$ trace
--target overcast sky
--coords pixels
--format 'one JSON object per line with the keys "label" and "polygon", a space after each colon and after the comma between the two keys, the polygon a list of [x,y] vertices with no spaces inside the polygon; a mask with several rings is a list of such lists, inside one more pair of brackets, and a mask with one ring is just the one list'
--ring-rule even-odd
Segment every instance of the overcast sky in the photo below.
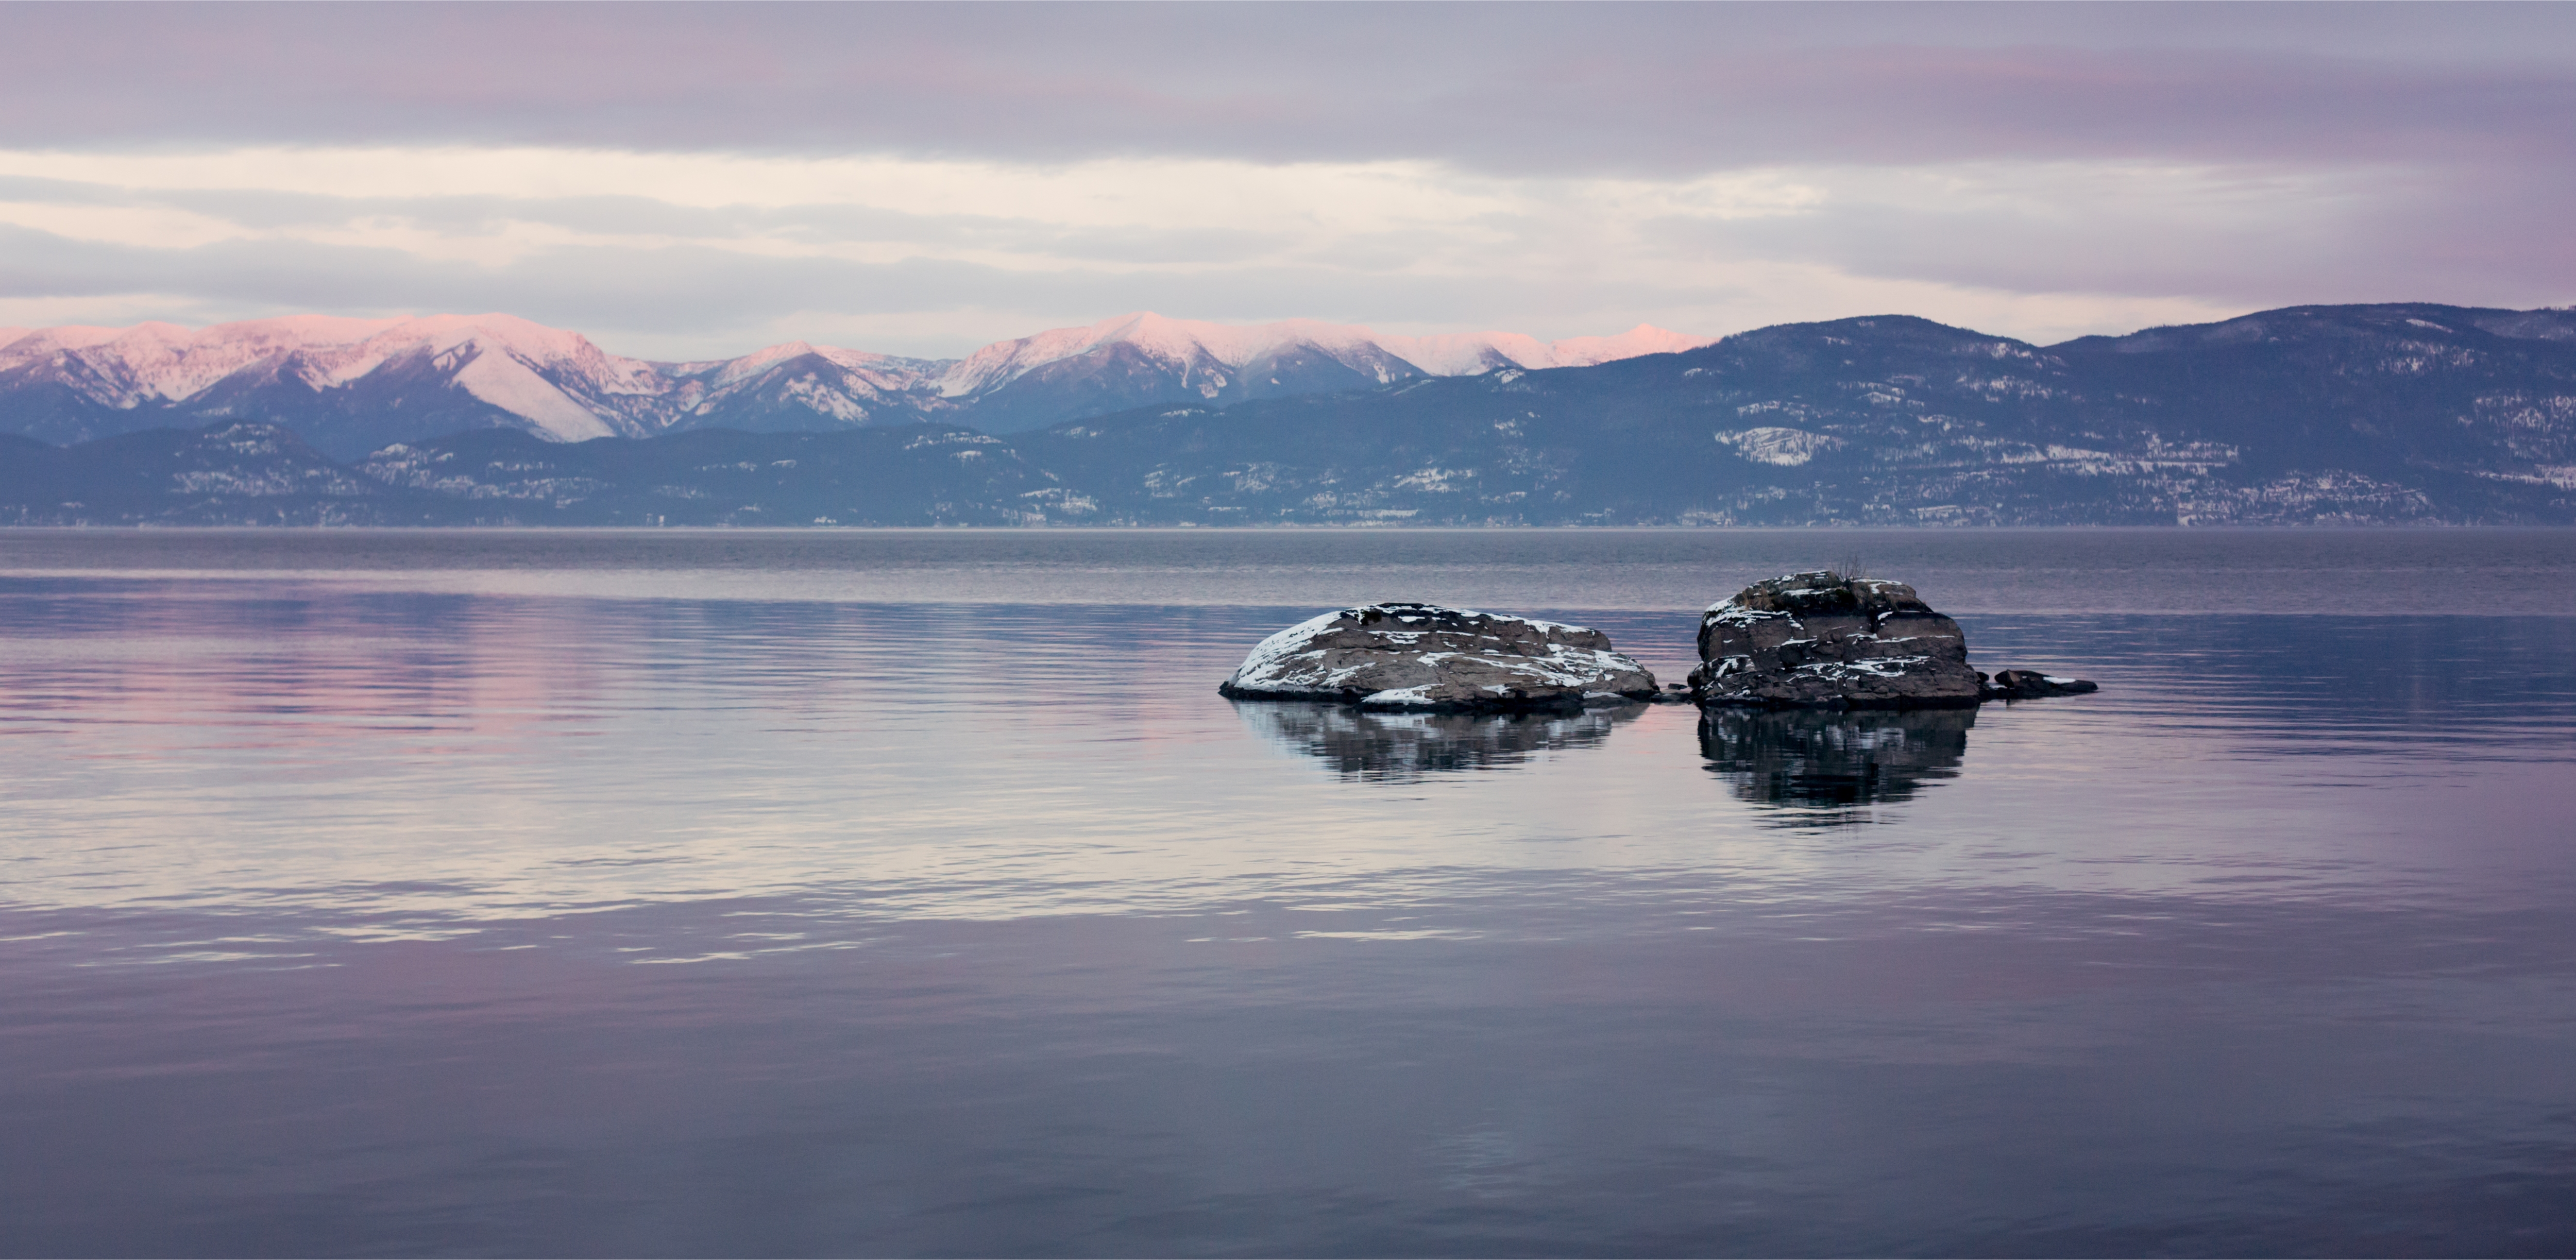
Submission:
{"label": "overcast sky", "polygon": [[2522,307],[2576,303],[2576,5],[1262,5],[16,6],[4,12],[14,56],[0,83],[0,326],[502,310],[585,332],[616,353],[714,358],[789,339],[931,355],[1135,309],[1236,323],[1302,316],[1412,333],[1500,328],[1559,338],[1653,323],[1710,336],[1783,321],[1899,311],[2042,341],[2306,302],[2423,301]]}

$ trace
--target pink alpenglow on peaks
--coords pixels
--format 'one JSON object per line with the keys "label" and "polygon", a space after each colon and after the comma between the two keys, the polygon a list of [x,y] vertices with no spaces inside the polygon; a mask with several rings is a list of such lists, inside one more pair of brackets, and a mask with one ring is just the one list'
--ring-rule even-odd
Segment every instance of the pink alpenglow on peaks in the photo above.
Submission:
{"label": "pink alpenglow on peaks", "polygon": [[322,435],[325,447],[348,455],[361,442],[434,424],[511,426],[557,441],[646,436],[697,428],[826,428],[889,423],[952,422],[1005,434],[1143,406],[1226,405],[1249,399],[1364,389],[1427,378],[1580,365],[1702,346],[1706,340],[1645,326],[1618,335],[1543,342],[1520,333],[1486,332],[1410,337],[1306,319],[1238,326],[1141,312],[986,345],[960,360],[911,358],[790,341],[730,359],[662,363],[609,354],[581,334],[501,313],[369,319],[300,314],[191,329],[170,323],[0,329],[0,391],[26,387],[69,392],[82,405],[47,433],[71,442],[139,428],[233,418],[267,418]]}
{"label": "pink alpenglow on peaks", "polygon": [[246,321],[193,330],[160,322],[123,329],[63,328],[39,330],[0,346],[0,377],[54,376],[100,407],[123,411],[190,401],[229,381],[246,390],[281,390],[316,397],[394,369],[419,372],[545,436],[572,441],[627,431],[599,395],[663,393],[652,364],[607,355],[581,336],[505,314],[397,319],[365,319],[310,315]]}
{"label": "pink alpenglow on peaks", "polygon": [[32,355],[61,350],[85,349],[111,341],[130,329],[79,325],[66,325],[45,328],[12,330],[21,334],[16,340],[0,346],[0,365],[9,362],[12,355]]}
{"label": "pink alpenglow on peaks", "polygon": [[983,347],[949,372],[941,387],[947,396],[960,397],[988,390],[1044,365],[1124,344],[1159,360],[1177,364],[1199,359],[1238,370],[1289,350],[1310,349],[1365,372],[1379,357],[1390,357],[1426,376],[1472,376],[1503,367],[1542,368],[1591,365],[1626,358],[1698,348],[1713,341],[1643,325],[1617,336],[1573,338],[1548,344],[1523,334],[1495,331],[1414,337],[1378,334],[1367,327],[1298,319],[1258,325],[1235,325],[1175,319],[1140,311],[1085,327],[1058,329]]}
{"label": "pink alpenglow on peaks", "polygon": [[37,330],[0,345],[0,373],[10,373],[44,363],[87,368],[94,382],[92,396],[118,407],[132,407],[151,400],[184,401],[237,373],[294,351],[349,342],[394,325],[398,321],[341,319],[321,315],[238,322],[194,331],[175,324],[153,322],[122,328],[67,326]]}
{"label": "pink alpenglow on peaks", "polygon": [[1591,365],[1650,354],[1679,352],[1713,343],[1714,338],[1695,337],[1643,324],[1628,332],[1612,337],[1581,337],[1546,343],[1522,334],[1499,331],[1411,338],[1392,336],[1380,338],[1378,343],[1433,375],[1475,375],[1502,367],[1533,369]]}
{"label": "pink alpenglow on peaks", "polygon": [[1550,348],[1556,360],[1555,366],[1587,366],[1653,354],[1682,352],[1710,344],[1716,339],[1693,337],[1642,323],[1625,333],[1606,337],[1579,337],[1556,341]]}
{"label": "pink alpenglow on peaks", "polygon": [[[1173,319],[1150,312],[1136,312],[1083,327],[1057,329],[981,348],[948,372],[941,386],[946,397],[962,397],[989,391],[1047,365],[1123,347],[1164,364],[1186,369],[1191,364],[1237,372],[1289,349],[1310,348],[1347,365],[1367,371],[1377,366],[1369,360],[1383,352],[1368,329],[1299,319],[1249,326]],[[1212,378],[1207,387],[1212,397],[1225,383]],[[1393,376],[1377,372],[1383,383]]]}

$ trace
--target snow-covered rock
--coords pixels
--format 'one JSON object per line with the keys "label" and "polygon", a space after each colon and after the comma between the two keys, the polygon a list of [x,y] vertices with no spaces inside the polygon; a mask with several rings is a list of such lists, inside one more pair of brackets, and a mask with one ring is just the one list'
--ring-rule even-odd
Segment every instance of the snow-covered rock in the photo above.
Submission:
{"label": "snow-covered rock", "polygon": [[1705,611],[1699,635],[1700,666],[1690,676],[1692,695],[1701,705],[1779,708],[1928,708],[1972,706],[1980,702],[1984,678],[1968,665],[1965,635],[1955,621],[1933,610],[1903,583],[1814,571],[1757,582]]}
{"label": "snow-covered rock", "polygon": [[1614,649],[1607,635],[1591,629],[1419,603],[1369,604],[1322,615],[1264,639],[1219,690],[1232,699],[1325,700],[1378,709],[1452,712],[1576,707],[1650,700],[1658,690],[1651,673]]}

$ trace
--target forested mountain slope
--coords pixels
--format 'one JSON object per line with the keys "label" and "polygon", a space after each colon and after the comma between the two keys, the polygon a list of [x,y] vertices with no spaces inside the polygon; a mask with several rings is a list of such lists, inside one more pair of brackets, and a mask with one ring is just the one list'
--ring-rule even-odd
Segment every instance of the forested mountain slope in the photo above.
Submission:
{"label": "forested mountain slope", "polygon": [[[1340,392],[1132,409],[1005,437],[940,422],[755,433],[722,428],[562,443],[516,429],[473,429],[334,461],[280,425],[238,422],[131,433],[62,449],[21,438],[0,442],[0,520],[26,523],[1009,524],[2208,524],[2576,523],[2576,312],[2398,306],[2290,308],[2225,322],[2042,347],[1894,315],[1765,328],[1694,349],[1542,371],[1507,366],[1469,377],[1387,374],[1391,383]],[[1117,366],[1133,340],[1012,350],[1044,362]]]}
{"label": "forested mountain slope", "polygon": [[2432,306],[2294,308],[2212,325],[2039,347],[1908,317],[1861,318],[1762,329],[1690,351],[1580,368],[1425,381],[1381,391],[1126,413],[1062,425],[1019,439],[1026,455],[1097,498],[1109,514],[1144,519],[1573,523],[2164,524],[2366,522],[2557,522],[2576,516],[2576,313],[2482,311]]}

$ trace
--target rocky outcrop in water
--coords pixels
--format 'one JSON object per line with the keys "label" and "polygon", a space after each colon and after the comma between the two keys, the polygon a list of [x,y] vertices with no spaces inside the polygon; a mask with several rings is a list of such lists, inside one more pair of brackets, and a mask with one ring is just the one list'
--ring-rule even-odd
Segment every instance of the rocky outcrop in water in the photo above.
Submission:
{"label": "rocky outcrop in water", "polygon": [[1690,674],[1689,697],[1704,707],[1791,709],[1927,709],[1972,707],[1986,700],[2021,700],[2084,694],[2099,690],[2091,681],[2012,668],[1990,676],[1969,667],[1964,633],[1954,620],[1930,608],[1907,584],[1819,570],[1760,581],[1705,611],[1697,641],[1703,663]]}
{"label": "rocky outcrop in water", "polygon": [[1587,628],[1417,603],[1382,603],[1340,610],[1276,633],[1257,646],[1219,691],[1230,699],[1329,700],[1379,710],[1462,712],[1581,708],[1585,705],[1644,701],[1656,698],[1657,682],[1640,664],[1614,651],[1607,635]]}
{"label": "rocky outcrop in water", "polygon": [[1691,675],[1691,694],[1700,705],[1776,708],[1931,708],[1972,706],[1980,702],[1984,679],[1968,665],[1965,636],[1955,621],[1931,609],[1904,583],[1814,571],[1758,582],[1705,612],[1699,634],[1700,665]]}
{"label": "rocky outcrop in water", "polygon": [[2020,700],[2085,694],[2099,690],[2096,683],[2083,679],[2045,675],[2036,670],[2003,670],[1986,680],[1981,695],[1985,699]]}

